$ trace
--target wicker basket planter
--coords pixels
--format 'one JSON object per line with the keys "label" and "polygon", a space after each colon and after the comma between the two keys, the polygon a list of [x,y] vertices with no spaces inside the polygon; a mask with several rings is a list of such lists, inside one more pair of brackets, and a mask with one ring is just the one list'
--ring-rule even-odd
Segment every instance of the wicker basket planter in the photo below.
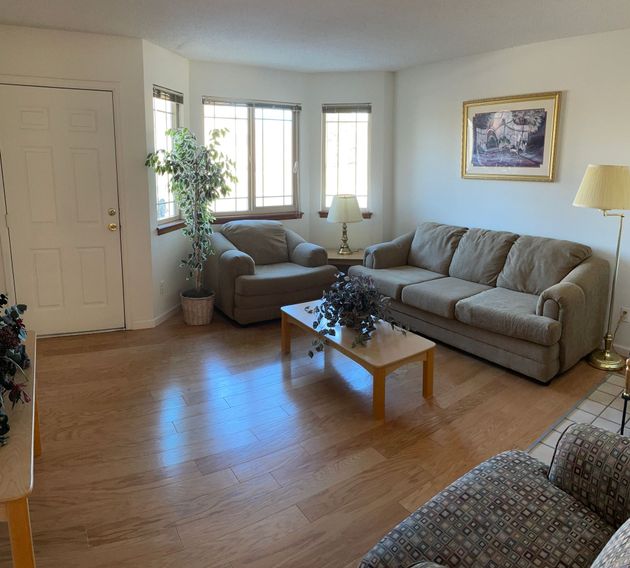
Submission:
{"label": "wicker basket planter", "polygon": [[180,293],[181,302],[184,320],[187,325],[207,325],[212,321],[215,297],[213,292],[211,295],[202,297],[193,297],[185,296],[184,293]]}

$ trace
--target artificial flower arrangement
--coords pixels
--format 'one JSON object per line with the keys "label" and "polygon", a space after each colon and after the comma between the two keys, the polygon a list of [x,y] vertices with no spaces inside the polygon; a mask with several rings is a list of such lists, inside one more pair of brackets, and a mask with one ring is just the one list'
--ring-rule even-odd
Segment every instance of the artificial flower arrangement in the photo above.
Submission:
{"label": "artificial flower arrangement", "polygon": [[5,308],[0,317],[0,445],[6,444],[10,428],[8,416],[5,411],[5,399],[9,400],[14,408],[17,403],[27,403],[32,400],[25,390],[26,383],[17,381],[16,376],[22,377],[26,380],[24,370],[31,365],[23,343],[26,337],[26,330],[21,316],[26,310],[26,306],[22,304],[14,305],[4,308],[8,305],[8,297],[4,294],[0,294],[0,309]]}
{"label": "artificial flower arrangement", "polygon": [[[335,336],[337,325],[353,329],[356,333],[351,347],[366,346],[376,328],[376,323],[387,318],[387,310],[390,300],[376,289],[373,280],[369,277],[338,274],[336,282],[324,293],[321,301],[318,305],[305,307],[306,311],[316,315],[312,327],[320,333],[313,343],[313,349],[308,352],[309,357],[313,357],[315,353],[323,351],[327,336]],[[391,328],[399,331],[404,335],[406,330],[390,321]],[[323,324],[322,330],[317,329]]]}

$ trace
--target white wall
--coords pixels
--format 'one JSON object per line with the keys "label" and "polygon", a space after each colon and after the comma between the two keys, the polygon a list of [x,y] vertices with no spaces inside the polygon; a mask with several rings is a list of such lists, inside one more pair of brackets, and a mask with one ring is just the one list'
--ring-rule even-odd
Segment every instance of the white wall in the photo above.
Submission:
{"label": "white wall", "polygon": [[[149,210],[151,238],[152,285],[154,323],[158,324],[180,306],[179,293],[187,287],[185,270],[179,267],[180,260],[186,256],[190,249],[189,240],[185,238],[180,230],[157,235],[157,215],[155,174],[147,168]],[[153,84],[180,92],[185,96],[180,118],[182,126],[189,126],[189,111],[191,103],[189,93],[189,64],[188,60],[149,42],[142,40],[144,75],[144,94],[147,153],[156,150],[153,146],[154,134],[153,111]]]}
{"label": "white wall", "polygon": [[119,177],[119,189],[124,271],[127,327],[148,326],[153,319],[149,217],[149,203],[147,197],[147,173],[143,163],[146,153],[142,41],[118,37],[7,26],[0,26],[0,81],[11,83],[36,84],[58,86],[107,88],[113,90]]}
{"label": "white wall", "polygon": [[305,213],[301,220],[284,221],[286,225],[312,241],[332,248],[339,242],[340,226],[329,224],[318,216],[321,205],[321,103],[369,102],[373,104],[372,125],[371,169],[370,174],[371,187],[370,206],[374,213],[373,219],[349,226],[351,244],[362,247],[382,240],[384,232],[384,196],[392,191],[392,158],[394,73],[380,72],[340,73],[303,73],[221,63],[191,62],[190,71],[191,128],[199,137],[203,136],[202,96],[207,95],[225,98],[253,99],[300,103],[302,107],[300,127],[300,208]]}
{"label": "white wall", "polygon": [[[610,258],[614,253],[617,225],[615,219],[604,219],[598,211],[571,207],[572,201],[588,163],[630,164],[630,76],[628,64],[630,49],[630,30],[542,43],[434,64],[401,71],[396,76],[395,199],[389,226],[389,236],[410,230],[419,222],[428,220],[575,240],[590,245],[597,254]],[[463,100],[554,90],[564,91],[558,141],[557,182],[549,183],[466,180],[460,178],[460,153]],[[624,248],[618,296],[618,305],[630,306],[630,234],[629,230],[622,241]],[[617,344],[630,345],[630,325],[622,323]]]}

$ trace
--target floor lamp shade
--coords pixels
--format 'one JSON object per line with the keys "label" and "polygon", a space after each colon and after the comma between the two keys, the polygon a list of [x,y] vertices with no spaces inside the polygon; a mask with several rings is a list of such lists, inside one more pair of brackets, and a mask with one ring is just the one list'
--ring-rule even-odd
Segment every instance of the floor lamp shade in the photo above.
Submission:
{"label": "floor lamp shade", "polygon": [[580,207],[593,208],[603,210],[630,210],[630,167],[615,165],[588,165],[584,177],[572,205]]}
{"label": "floor lamp shade", "polygon": [[610,214],[610,211],[621,211],[630,209],[630,167],[615,165],[589,165],[573,202],[573,206],[600,209],[606,217],[619,217],[619,223],[615,260],[607,322],[607,329],[603,339],[603,349],[597,349],[590,354],[588,360],[591,365],[599,369],[611,371],[621,370],[625,364],[625,360],[613,349],[614,333],[613,313],[620,259],[620,249],[622,237],[624,214],[620,212]]}
{"label": "floor lamp shade", "polygon": [[362,221],[363,217],[356,196],[349,194],[341,194],[334,197],[328,213],[327,221],[331,223],[342,223],[342,236],[340,246],[338,250],[338,254],[343,255],[348,255],[354,253],[348,244],[347,229],[347,223],[354,223]]}

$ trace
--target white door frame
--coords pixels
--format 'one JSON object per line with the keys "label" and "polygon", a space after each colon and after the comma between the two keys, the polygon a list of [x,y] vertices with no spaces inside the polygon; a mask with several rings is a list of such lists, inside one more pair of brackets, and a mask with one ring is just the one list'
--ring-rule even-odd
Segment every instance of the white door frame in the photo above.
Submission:
{"label": "white door frame", "polygon": [[[128,323],[133,320],[130,311],[130,302],[126,301],[127,290],[131,289],[126,268],[128,266],[127,219],[127,204],[123,202],[127,194],[121,170],[123,153],[122,142],[118,134],[123,129],[120,120],[120,85],[116,82],[108,82],[62,79],[42,77],[29,77],[0,74],[0,85],[25,86],[97,91],[105,91],[111,93],[113,105],[117,189],[118,195],[122,274],[124,320],[123,329],[128,329]],[[0,248],[2,252],[7,290],[15,300],[15,285],[9,236],[6,220],[6,198],[4,184],[0,176]]]}

